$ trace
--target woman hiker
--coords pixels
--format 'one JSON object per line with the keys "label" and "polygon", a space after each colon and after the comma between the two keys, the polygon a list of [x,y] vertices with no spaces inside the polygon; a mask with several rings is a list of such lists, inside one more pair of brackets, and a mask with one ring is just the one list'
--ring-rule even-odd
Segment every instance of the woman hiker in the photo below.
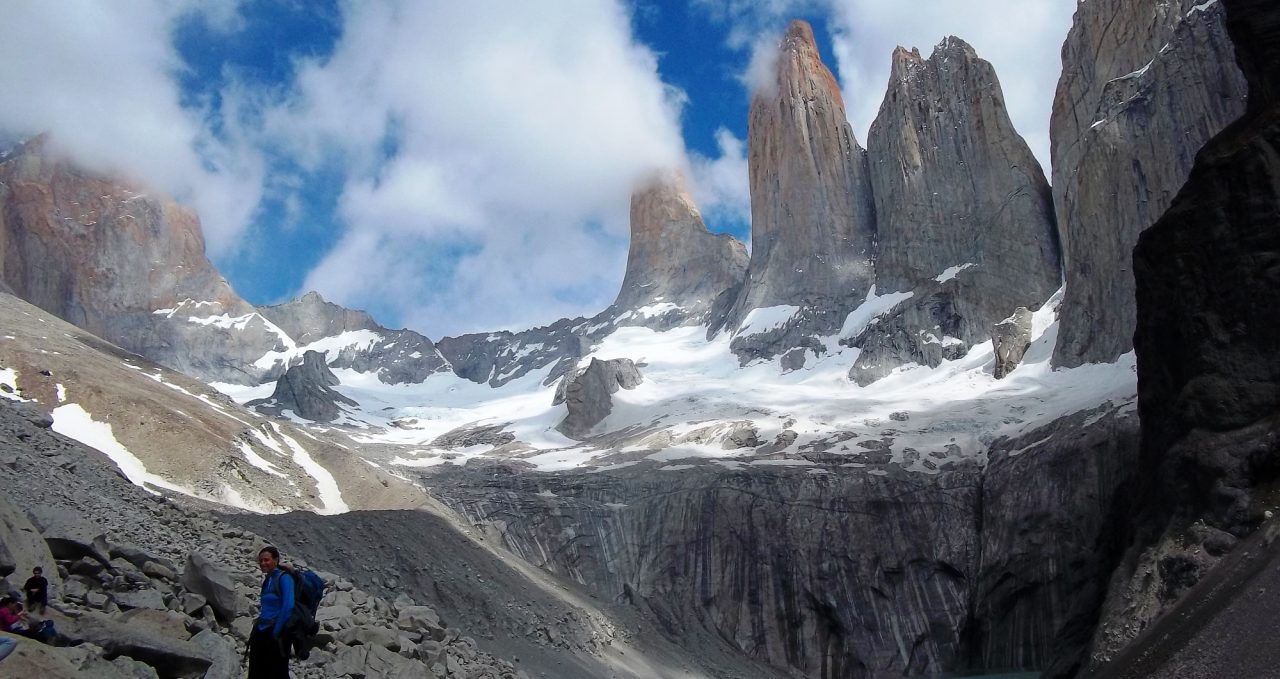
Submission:
{"label": "woman hiker", "polygon": [[292,615],[295,602],[294,578],[279,567],[280,557],[279,551],[273,546],[267,546],[260,550],[257,557],[258,566],[265,576],[261,591],[260,610],[249,639],[249,670],[248,679],[289,679],[288,658],[283,637],[284,626]]}

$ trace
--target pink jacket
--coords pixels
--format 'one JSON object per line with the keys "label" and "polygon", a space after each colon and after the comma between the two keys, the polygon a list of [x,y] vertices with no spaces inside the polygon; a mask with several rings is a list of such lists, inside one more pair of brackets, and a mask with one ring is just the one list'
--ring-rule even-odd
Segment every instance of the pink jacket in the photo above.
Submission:
{"label": "pink jacket", "polygon": [[22,617],[7,607],[0,608],[0,609],[0,631],[11,632],[14,624],[18,623]]}

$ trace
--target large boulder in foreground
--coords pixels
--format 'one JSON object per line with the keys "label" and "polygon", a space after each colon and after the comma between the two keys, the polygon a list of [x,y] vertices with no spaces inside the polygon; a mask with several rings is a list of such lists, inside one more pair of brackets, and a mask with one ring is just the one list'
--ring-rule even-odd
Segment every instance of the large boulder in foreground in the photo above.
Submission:
{"label": "large boulder in foreground", "polygon": [[236,591],[234,582],[230,574],[199,552],[191,551],[188,556],[181,578],[181,584],[188,590],[204,597],[220,620],[227,623],[239,616],[242,611],[243,601]]}

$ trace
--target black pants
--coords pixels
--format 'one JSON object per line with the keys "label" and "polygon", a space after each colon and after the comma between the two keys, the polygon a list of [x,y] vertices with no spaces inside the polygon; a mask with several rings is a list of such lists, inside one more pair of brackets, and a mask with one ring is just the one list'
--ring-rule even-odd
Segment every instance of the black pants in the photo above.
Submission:
{"label": "black pants", "polygon": [[249,666],[248,679],[289,679],[288,658],[283,655],[281,646],[273,636],[270,629],[260,630],[255,626],[249,640]]}

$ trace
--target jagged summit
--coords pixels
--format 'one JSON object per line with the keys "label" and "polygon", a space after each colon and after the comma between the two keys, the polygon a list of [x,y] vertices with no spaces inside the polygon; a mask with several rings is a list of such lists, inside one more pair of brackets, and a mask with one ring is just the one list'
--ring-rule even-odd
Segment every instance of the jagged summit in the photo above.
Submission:
{"label": "jagged summit", "polygon": [[917,49],[896,48],[886,94],[867,138],[878,229],[875,271],[877,293],[911,292],[912,298],[851,343],[862,348],[852,377],[865,385],[903,363],[935,364],[989,336],[993,326],[1021,307],[1036,308],[1051,296],[1060,284],[1059,254],[1049,186],[1031,150],[1012,125],[994,69],[964,40],[951,36],[943,39],[926,60]]}
{"label": "jagged summit", "polygon": [[775,307],[795,307],[785,328],[746,337],[734,347],[741,358],[773,356],[797,345],[816,342],[803,339],[838,329],[853,298],[860,301],[873,283],[872,261],[876,227],[865,153],[851,130],[836,80],[821,59],[808,24],[798,20],[790,25],[778,48],[773,87],[764,87],[754,95],[749,113],[748,158],[752,222],[752,255],[743,287],[726,311],[725,328],[738,331],[754,310]]}
{"label": "jagged summit", "polygon": [[631,239],[625,277],[614,305],[619,312],[645,310],[651,315],[677,311],[685,317],[701,320],[719,295],[740,284],[747,266],[748,256],[743,244],[730,236],[711,234],[706,228],[699,211],[687,189],[683,173],[673,171],[653,175],[632,197],[630,209]]}

